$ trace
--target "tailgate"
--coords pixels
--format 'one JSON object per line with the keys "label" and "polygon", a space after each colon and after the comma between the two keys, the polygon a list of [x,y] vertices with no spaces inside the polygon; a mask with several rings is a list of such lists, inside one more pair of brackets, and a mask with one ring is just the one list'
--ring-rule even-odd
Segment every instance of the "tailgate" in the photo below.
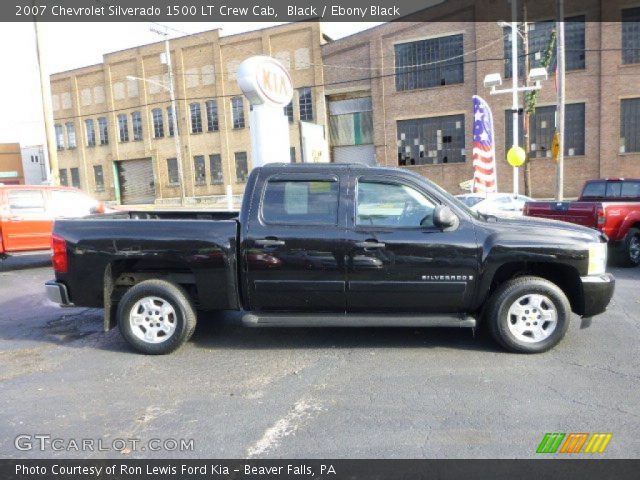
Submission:
{"label": "tailgate", "polygon": [[563,221],[584,226],[591,228],[597,228],[597,215],[600,204],[596,202],[531,202],[526,204],[525,215],[533,217],[544,218]]}

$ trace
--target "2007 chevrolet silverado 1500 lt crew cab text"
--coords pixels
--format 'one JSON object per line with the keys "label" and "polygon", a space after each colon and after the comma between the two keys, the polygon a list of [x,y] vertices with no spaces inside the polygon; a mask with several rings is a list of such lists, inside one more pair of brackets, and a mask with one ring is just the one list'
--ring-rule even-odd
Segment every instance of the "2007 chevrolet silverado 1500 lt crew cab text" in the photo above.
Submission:
{"label": "2007 chevrolet silverado 1500 lt crew cab text", "polygon": [[118,324],[124,338],[139,351],[152,354],[170,353],[190,338],[196,326],[196,310],[243,310],[243,323],[256,326],[424,326],[473,327],[485,320],[494,338],[507,349],[518,352],[542,352],[555,346],[566,333],[572,311],[585,318],[604,312],[614,292],[614,278],[606,272],[606,240],[599,232],[583,227],[546,220],[506,220],[478,214],[423,177],[405,170],[334,164],[297,165],[271,164],[254,169],[248,180],[240,212],[134,212],[55,222],[53,243],[55,280],[46,284],[49,298],[61,304],[105,308],[105,330]]}

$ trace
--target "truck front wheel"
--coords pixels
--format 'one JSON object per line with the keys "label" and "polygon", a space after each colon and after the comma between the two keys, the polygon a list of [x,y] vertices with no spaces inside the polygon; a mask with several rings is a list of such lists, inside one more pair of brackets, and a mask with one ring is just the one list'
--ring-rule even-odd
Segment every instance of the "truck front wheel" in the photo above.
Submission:
{"label": "truck front wheel", "polygon": [[539,277],[528,276],[514,279],[502,284],[491,297],[487,307],[485,320],[494,339],[509,351],[520,353],[540,353],[551,349],[561,341],[567,330],[570,322],[571,310],[568,299],[561,289],[554,284]]}
{"label": "truck front wheel", "polygon": [[640,266],[640,229],[635,228],[631,228],[623,241],[623,257],[621,262],[622,266],[633,267]]}
{"label": "truck front wheel", "polygon": [[117,318],[120,331],[129,344],[141,353],[158,355],[171,353],[189,340],[195,329],[197,316],[192,304],[186,292],[178,285],[162,280],[148,280],[139,283],[129,289],[122,298],[118,305]]}

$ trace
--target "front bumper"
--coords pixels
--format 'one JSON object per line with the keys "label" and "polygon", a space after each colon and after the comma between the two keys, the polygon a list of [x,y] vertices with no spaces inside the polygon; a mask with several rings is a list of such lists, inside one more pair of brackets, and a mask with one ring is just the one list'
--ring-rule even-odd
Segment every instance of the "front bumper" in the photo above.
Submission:
{"label": "front bumper", "polygon": [[600,275],[593,275],[581,277],[584,305],[582,315],[584,317],[591,317],[603,313],[606,309],[612,298],[615,288],[615,279],[613,275],[609,274],[604,274]]}
{"label": "front bumper", "polygon": [[53,302],[64,306],[73,305],[70,301],[66,286],[64,284],[54,281],[50,281],[45,283],[46,293],[47,291],[47,297]]}

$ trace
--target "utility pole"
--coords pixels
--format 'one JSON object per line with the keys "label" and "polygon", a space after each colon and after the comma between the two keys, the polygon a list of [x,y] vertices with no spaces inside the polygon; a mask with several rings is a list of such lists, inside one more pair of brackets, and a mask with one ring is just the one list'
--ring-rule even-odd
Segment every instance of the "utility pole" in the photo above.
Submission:
{"label": "utility pole", "polygon": [[184,205],[186,196],[185,189],[185,181],[183,171],[182,155],[180,135],[178,127],[178,123],[177,119],[178,113],[176,105],[175,84],[170,51],[168,32],[159,30],[152,27],[151,31],[160,35],[164,36],[165,54],[165,59],[167,64],[169,77],[169,90],[172,113],[172,126],[174,133],[174,138],[178,171],[180,179],[181,197],[180,201],[181,205]]}
{"label": "utility pole", "polygon": [[557,129],[559,136],[559,152],[557,160],[556,183],[556,201],[562,201],[564,196],[563,188],[564,178],[564,141],[565,119],[565,40],[564,9],[564,0],[557,0],[557,77],[558,82]]}
{"label": "utility pole", "polygon": [[57,144],[55,136],[55,129],[53,123],[52,103],[51,96],[50,85],[46,70],[43,67],[41,58],[44,50],[38,24],[34,17],[33,22],[36,40],[36,53],[40,79],[40,84],[42,103],[45,131],[49,164],[49,179],[52,185],[59,185],[59,167],[57,155]]}
{"label": "utility pole", "polygon": [[[519,70],[518,65],[518,33],[517,0],[511,0],[512,15],[511,32],[512,60],[512,78],[513,84],[512,95],[513,125],[512,129],[513,135],[513,147],[519,147],[519,116],[518,112],[519,108],[518,95],[519,78],[518,77]],[[518,167],[513,167],[513,194],[517,196],[519,192],[519,180]]]}
{"label": "utility pole", "polygon": [[[531,175],[531,128],[530,124],[531,120],[531,114],[528,99],[530,95],[534,95],[534,91],[525,95],[524,108],[524,120],[523,124],[524,132],[524,147],[526,158],[524,168],[524,181],[525,195],[530,197],[532,196]],[[527,22],[527,6],[525,1],[523,8],[523,35],[525,71],[530,71],[531,64],[530,60],[529,43],[529,30]],[[529,87],[529,82],[525,80],[525,85]]]}

